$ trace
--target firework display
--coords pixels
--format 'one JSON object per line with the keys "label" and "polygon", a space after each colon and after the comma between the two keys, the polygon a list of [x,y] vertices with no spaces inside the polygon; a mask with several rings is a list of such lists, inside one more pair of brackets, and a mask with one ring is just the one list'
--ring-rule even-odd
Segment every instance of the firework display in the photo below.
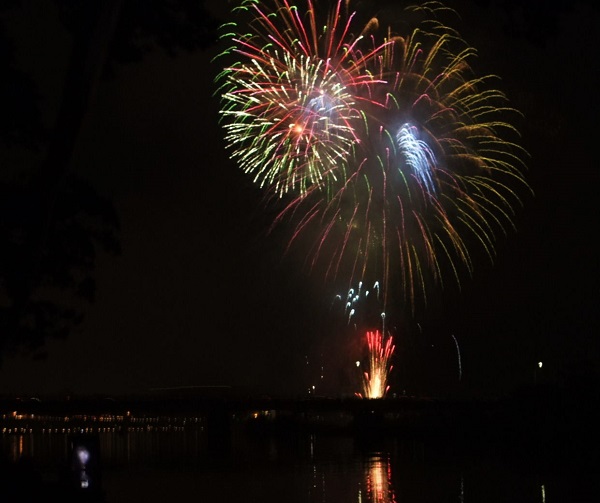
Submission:
{"label": "firework display", "polygon": [[223,37],[230,44],[220,57],[226,66],[217,79],[222,100],[221,120],[231,157],[264,189],[266,195],[284,202],[274,224],[285,222],[293,229],[290,244],[305,236],[313,244],[307,260],[312,268],[322,264],[325,279],[344,277],[348,282],[380,277],[384,308],[387,304],[391,285],[399,286],[401,302],[412,304],[418,299],[426,300],[429,285],[443,285],[447,276],[459,283],[462,271],[472,272],[474,246],[493,259],[496,237],[514,226],[514,209],[521,204],[520,193],[529,189],[524,177],[526,152],[518,145],[519,134],[510,121],[519,113],[510,107],[504,94],[493,86],[494,76],[476,76],[470,65],[476,51],[440,20],[450,10],[432,1],[399,11],[396,16],[377,15],[377,1],[361,2],[360,9],[373,9],[372,18],[354,9],[352,0],[335,0],[332,9],[311,0],[243,0],[237,9],[241,21],[227,25]]}
{"label": "firework display", "polygon": [[384,397],[389,389],[388,382],[389,375],[393,367],[391,363],[391,359],[395,349],[392,336],[384,337],[380,331],[366,332],[368,351],[368,369],[364,371],[363,380],[363,393],[356,393],[359,397],[374,399]]}
{"label": "firework display", "polygon": [[[359,360],[357,365],[361,374],[361,392],[355,394],[363,398],[382,398],[388,391],[388,378],[392,368],[392,360],[395,349],[391,332],[386,329],[386,313],[381,310],[380,281],[375,281],[371,288],[361,282],[349,289],[345,295],[339,294],[335,296],[333,305],[343,309],[345,325],[352,328],[350,337],[359,337],[361,349],[367,363],[363,366]],[[379,329],[375,329],[376,325]]]}

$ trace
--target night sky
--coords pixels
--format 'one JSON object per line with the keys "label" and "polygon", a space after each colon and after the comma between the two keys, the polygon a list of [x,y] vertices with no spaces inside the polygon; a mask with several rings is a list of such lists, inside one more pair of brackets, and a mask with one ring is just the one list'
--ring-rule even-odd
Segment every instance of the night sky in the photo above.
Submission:
{"label": "night sky", "polygon": [[[130,394],[163,387],[214,385],[241,386],[270,393],[301,394],[314,380],[304,358],[322,361],[330,386],[344,378],[347,348],[330,332],[332,299],[337,291],[303,269],[297,254],[284,255],[284,232],[266,233],[273,214],[262,206],[262,192],[228,159],[218,121],[219,99],[213,96],[218,65],[210,61],[221,48],[215,45],[206,50],[178,51],[174,57],[157,48],[138,62],[115,64],[113,74],[101,79],[78,137],[70,168],[112,202],[120,220],[121,255],[98,254],[96,268],[97,292],[80,328],[65,340],[49,340],[45,359],[9,355],[0,371],[0,394]],[[477,263],[472,281],[466,277],[461,293],[449,292],[416,320],[409,320],[396,335],[397,350],[391,390],[432,396],[458,390],[480,395],[504,394],[537,381],[562,381],[583,376],[598,381],[598,165],[598,60],[600,11],[595,2],[574,2],[556,9],[544,1],[452,1],[462,18],[455,27],[480,54],[472,65],[481,73],[497,74],[512,103],[524,113],[522,144],[531,156],[527,178],[536,196],[526,199],[516,218],[517,230],[498,242],[496,263]],[[15,43],[17,65],[36,82],[44,122],[52,125],[59,105],[71,41],[60,21],[53,1],[23,1],[0,12],[6,36]],[[224,20],[228,14],[226,2],[206,3],[213,15]],[[460,342],[462,381],[457,379],[457,353],[452,335]],[[3,149],[2,167],[19,157]]]}

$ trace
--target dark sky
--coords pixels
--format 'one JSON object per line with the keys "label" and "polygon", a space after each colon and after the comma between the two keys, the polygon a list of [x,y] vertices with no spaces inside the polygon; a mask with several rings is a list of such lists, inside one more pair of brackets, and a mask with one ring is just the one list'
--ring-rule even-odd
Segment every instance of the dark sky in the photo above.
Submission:
{"label": "dark sky", "polygon": [[[275,393],[298,393],[312,382],[305,377],[304,356],[316,351],[331,370],[332,382],[338,378],[347,350],[328,331],[333,290],[327,291],[292,258],[283,259],[283,236],[265,234],[271,216],[260,205],[261,192],[228,160],[217,121],[218,99],[212,96],[217,65],[210,62],[218,47],[170,56],[156,49],[138,63],[117,66],[115,76],[101,81],[79,136],[71,167],[113,202],[121,222],[122,255],[98,257],[96,301],[88,308],[82,328],[65,341],[48,341],[48,356],[43,362],[20,356],[6,360],[0,372],[0,393],[135,393],[158,387],[205,385],[256,386]],[[484,71],[502,76],[501,86],[524,115],[523,144],[531,155],[527,177],[535,193],[517,217],[517,231],[498,243],[498,258],[493,267],[478,263],[473,281],[466,280],[461,295],[453,295],[396,334],[397,348],[393,388],[431,395],[456,388],[484,394],[503,393],[533,382],[537,362],[541,360],[547,380],[591,363],[598,370],[598,202],[597,122],[599,11],[591,2],[576,2],[560,9],[548,7],[548,2],[464,1],[447,3],[457,7],[462,18],[456,28],[479,52],[477,63]],[[45,118],[50,124],[57,109],[68,60],[69,37],[59,22],[52,1],[24,1],[4,14],[8,34],[16,40],[19,65],[38,83]],[[457,355],[452,335],[461,343],[462,382],[457,382]],[[222,18],[228,14],[224,4],[210,10]]]}

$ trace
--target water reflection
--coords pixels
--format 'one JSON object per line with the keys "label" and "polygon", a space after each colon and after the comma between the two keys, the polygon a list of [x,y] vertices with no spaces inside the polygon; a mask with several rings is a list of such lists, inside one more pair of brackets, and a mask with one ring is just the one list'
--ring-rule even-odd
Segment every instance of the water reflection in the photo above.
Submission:
{"label": "water reflection", "polygon": [[75,488],[89,492],[94,492],[101,491],[101,456],[99,446],[99,439],[97,435],[77,435],[70,438],[69,453],[69,463],[70,485]]}
{"label": "water reflection", "polygon": [[[223,445],[222,457],[215,457],[215,442],[208,440],[206,432],[199,430],[165,432],[109,432],[97,434],[97,444],[81,444],[86,450],[73,449],[72,436],[64,434],[7,434],[0,436],[3,457],[17,464],[21,459],[30,459],[52,480],[57,480],[58,468],[64,463],[75,474],[78,487],[88,489],[101,474],[108,503],[131,501],[160,502],[167,492],[171,501],[185,498],[190,501],[246,501],[279,502],[284,494],[294,503],[354,502],[359,503],[502,503],[595,502],[593,480],[584,469],[587,465],[577,461],[576,457],[528,455],[524,444],[508,448],[487,441],[467,446],[462,443],[444,444],[438,440],[398,439],[379,439],[367,444],[351,436],[337,435],[255,435],[234,433]],[[91,462],[95,452],[102,460],[102,473],[95,471]]]}
{"label": "water reflection", "polygon": [[68,452],[68,436],[63,434],[53,435],[45,435],[33,433],[8,434],[2,435],[1,441],[2,453],[2,457],[8,461],[15,463],[22,459],[35,459],[37,465],[43,468],[54,465],[59,461],[65,460]]}
{"label": "water reflection", "polygon": [[390,454],[374,453],[365,460],[364,471],[366,482],[366,500],[363,500],[361,491],[359,488],[358,497],[358,503],[365,501],[371,503],[396,503],[396,496],[393,489]]}
{"label": "water reflection", "polygon": [[207,436],[196,430],[176,432],[151,432],[103,433],[99,435],[100,447],[104,466],[117,469],[134,466],[138,467],[159,466],[177,466],[183,464],[189,464],[193,465],[207,458],[210,452],[208,444]]}

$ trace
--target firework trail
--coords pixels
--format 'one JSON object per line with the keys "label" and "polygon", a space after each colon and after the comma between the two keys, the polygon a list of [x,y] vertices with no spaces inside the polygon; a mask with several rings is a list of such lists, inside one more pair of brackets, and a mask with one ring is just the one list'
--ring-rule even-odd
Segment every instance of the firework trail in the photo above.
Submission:
{"label": "firework trail", "polygon": [[[267,199],[279,199],[283,205],[273,225],[287,222],[292,228],[290,246],[302,239],[310,239],[309,268],[324,267],[324,278],[381,278],[384,312],[390,298],[415,307],[416,300],[427,301],[427,291],[432,285],[445,286],[447,276],[460,285],[461,274],[473,272],[473,249],[482,250],[493,261],[496,238],[514,227],[515,208],[521,205],[521,190],[530,191],[524,177],[526,152],[518,145],[519,133],[510,121],[520,113],[510,107],[504,94],[493,87],[494,76],[477,76],[469,66],[476,53],[455,31],[440,22],[450,10],[435,1],[403,9],[400,22],[382,26],[381,18],[393,20],[394,16],[381,15],[370,18],[352,9],[353,0],[338,0],[329,11],[311,0],[244,0],[236,11],[248,17],[247,24],[230,24],[224,37],[230,44],[221,57],[233,59],[217,79],[222,100],[221,119],[232,158],[264,189]],[[367,1],[361,7],[375,6]]]}
{"label": "firework trail", "polygon": [[452,333],[451,335],[455,344],[457,352],[458,370],[458,374],[459,382],[462,378],[462,367],[460,349],[458,342],[456,338]]}
{"label": "firework trail", "polygon": [[373,399],[384,397],[389,389],[388,382],[389,375],[393,367],[391,364],[391,359],[395,349],[393,342],[393,338],[389,336],[385,339],[380,331],[366,332],[366,337],[368,349],[368,371],[364,371],[363,382],[363,392],[356,395],[360,397]]}

